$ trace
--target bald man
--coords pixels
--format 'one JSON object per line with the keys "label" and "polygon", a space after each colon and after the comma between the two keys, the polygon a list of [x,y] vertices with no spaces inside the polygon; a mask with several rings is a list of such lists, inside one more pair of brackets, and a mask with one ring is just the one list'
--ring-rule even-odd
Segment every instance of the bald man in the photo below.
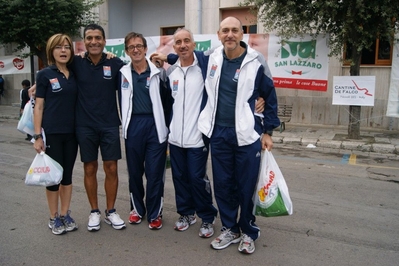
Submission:
{"label": "bald man", "polygon": [[[223,249],[234,243],[239,243],[238,250],[243,253],[252,254],[255,250],[254,241],[259,237],[260,229],[256,226],[253,211],[254,204],[252,200],[257,183],[262,149],[272,150],[273,144],[271,136],[274,128],[280,125],[277,115],[277,98],[270,71],[262,56],[243,42],[243,33],[241,21],[234,17],[228,17],[221,22],[217,35],[223,46],[219,47],[210,55],[205,85],[208,97],[207,102],[199,117],[198,124],[199,130],[210,139],[215,198],[217,203],[223,228],[221,234],[211,242],[211,247],[218,250]],[[265,100],[264,110],[261,116],[255,114],[256,99],[260,96]],[[239,219],[237,220],[239,210],[240,210]]]}

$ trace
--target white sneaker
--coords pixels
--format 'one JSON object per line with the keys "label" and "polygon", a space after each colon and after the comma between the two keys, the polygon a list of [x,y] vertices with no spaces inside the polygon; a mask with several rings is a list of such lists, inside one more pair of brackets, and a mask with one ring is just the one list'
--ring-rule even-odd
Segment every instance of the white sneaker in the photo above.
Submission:
{"label": "white sneaker", "polygon": [[214,228],[213,223],[204,222],[203,221],[199,231],[199,236],[203,238],[208,238],[212,236],[213,236],[214,232]]}
{"label": "white sneaker", "polygon": [[99,212],[92,212],[89,217],[88,227],[87,225],[88,232],[89,231],[96,231],[100,230],[101,217],[101,213]]}
{"label": "white sneaker", "polygon": [[211,242],[211,247],[218,250],[223,249],[229,246],[230,244],[239,243],[241,239],[241,237],[239,233],[235,233],[224,227],[222,229],[222,233],[216,238]]}
{"label": "white sneaker", "polygon": [[192,225],[196,223],[196,216],[194,215],[183,215],[185,216],[180,216],[178,220],[175,224],[174,229],[178,231],[184,231],[188,229],[190,225]]}
{"label": "white sneaker", "polygon": [[239,252],[247,254],[252,254],[255,250],[255,246],[254,241],[252,238],[245,234],[243,234],[239,245],[238,250]]}
{"label": "white sneaker", "polygon": [[120,218],[119,214],[115,213],[117,212],[115,211],[111,213],[109,213],[106,211],[105,210],[106,216],[104,220],[107,224],[112,225],[113,228],[117,230],[123,229],[126,228],[125,222]]}

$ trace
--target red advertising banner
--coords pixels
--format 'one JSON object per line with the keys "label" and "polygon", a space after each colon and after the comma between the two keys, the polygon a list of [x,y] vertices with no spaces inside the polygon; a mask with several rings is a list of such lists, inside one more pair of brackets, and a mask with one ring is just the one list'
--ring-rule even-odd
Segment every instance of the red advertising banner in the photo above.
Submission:
{"label": "red advertising banner", "polygon": [[327,89],[327,80],[306,79],[294,78],[287,78],[273,77],[273,79],[275,87],[277,87],[295,89],[311,90],[318,91],[326,91]]}

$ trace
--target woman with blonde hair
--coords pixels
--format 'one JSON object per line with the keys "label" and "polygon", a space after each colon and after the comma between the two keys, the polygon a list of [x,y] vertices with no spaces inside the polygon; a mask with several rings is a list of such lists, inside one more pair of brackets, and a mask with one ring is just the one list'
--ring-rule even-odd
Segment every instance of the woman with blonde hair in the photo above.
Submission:
{"label": "woman with blonde hair", "polygon": [[[43,151],[63,167],[63,176],[60,184],[52,186],[46,187],[46,194],[50,215],[50,219],[48,224],[53,234],[60,235],[70,231],[77,230],[78,226],[70,215],[70,205],[72,193],[72,177],[73,169],[77,154],[78,144],[75,135],[75,107],[77,96],[77,86],[74,74],[70,70],[68,66],[73,60],[74,53],[73,44],[71,38],[64,34],[55,34],[49,38],[46,48],[46,53],[49,66],[37,73],[36,86],[36,104],[34,110],[34,126],[35,130],[34,139],[34,148],[39,153]],[[43,132],[45,132],[45,141]]]}

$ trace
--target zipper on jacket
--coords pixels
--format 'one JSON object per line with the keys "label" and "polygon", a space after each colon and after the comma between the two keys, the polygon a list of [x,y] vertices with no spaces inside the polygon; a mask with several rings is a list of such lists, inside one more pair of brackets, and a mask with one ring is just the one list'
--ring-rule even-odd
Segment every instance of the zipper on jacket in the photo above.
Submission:
{"label": "zipper on jacket", "polygon": [[183,96],[183,105],[182,120],[181,131],[182,129],[181,140],[181,147],[184,147],[184,139],[185,117],[185,110],[186,92],[186,79],[188,71],[194,66],[192,65],[188,67],[186,72],[185,73],[181,66],[178,66],[178,67],[183,73],[184,79]]}
{"label": "zipper on jacket", "polygon": [[218,96],[219,82],[220,76],[218,76],[215,84],[215,91],[214,104],[215,108],[213,110],[211,118],[211,126],[209,131],[207,135],[208,136],[210,136],[211,132],[212,132],[216,122],[216,112],[217,108]]}
{"label": "zipper on jacket", "polygon": [[[185,111],[186,89],[186,74],[182,69],[184,76],[184,80],[183,97],[183,105],[182,120],[181,131],[182,129],[181,140],[181,146],[184,147],[184,131],[185,115]],[[187,70],[188,72],[188,69]]]}
{"label": "zipper on jacket", "polygon": [[[256,57],[252,58],[251,59],[246,61],[240,68],[240,71],[248,64],[256,59]],[[240,144],[240,142],[238,138],[238,137],[237,133],[236,136],[237,140],[236,138],[238,144]],[[237,126],[235,123],[235,132],[237,130]],[[237,91],[238,89],[238,80],[237,82]],[[237,96],[236,98],[236,107],[237,105]],[[237,123],[236,121],[238,120],[236,119],[235,118],[235,122],[236,124]],[[235,112],[235,116],[237,117],[237,115]],[[245,56],[244,59],[245,61]],[[255,79],[256,81],[256,78]]]}
{"label": "zipper on jacket", "polygon": [[[126,126],[125,127],[124,129],[126,138],[127,140],[127,135],[128,127],[132,118],[133,112],[132,108],[133,100],[133,84],[131,84],[131,88],[129,98],[129,102],[125,119],[125,123],[122,123]],[[129,113],[130,115],[130,119],[128,122]],[[128,111],[132,110],[131,111],[131,112]]]}

